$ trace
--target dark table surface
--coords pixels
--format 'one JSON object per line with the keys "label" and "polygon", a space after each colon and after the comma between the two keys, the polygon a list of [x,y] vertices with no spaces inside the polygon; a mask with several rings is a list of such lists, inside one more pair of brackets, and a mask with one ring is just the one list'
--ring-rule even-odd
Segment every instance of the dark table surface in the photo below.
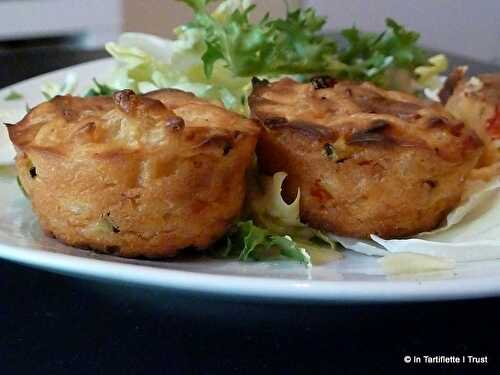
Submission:
{"label": "dark table surface", "polygon": [[[179,374],[190,373],[219,374],[223,373],[330,374],[448,373],[499,373],[500,298],[451,302],[388,304],[350,304],[308,305],[249,300],[156,289],[59,275],[0,260],[0,374],[79,374],[102,373],[116,374],[157,373]],[[102,51],[41,48],[0,54],[0,87],[47,71],[104,56]],[[488,356],[488,364],[405,364],[403,358],[407,356]]]}

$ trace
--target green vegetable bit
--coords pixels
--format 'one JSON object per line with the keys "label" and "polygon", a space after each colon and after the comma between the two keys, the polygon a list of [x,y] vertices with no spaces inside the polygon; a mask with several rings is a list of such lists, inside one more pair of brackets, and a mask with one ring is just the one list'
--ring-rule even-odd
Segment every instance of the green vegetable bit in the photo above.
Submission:
{"label": "green vegetable bit", "polygon": [[26,198],[30,199],[30,198],[27,193],[22,184],[18,176],[16,178],[17,184],[23,194]]}
{"label": "green vegetable bit", "polygon": [[8,95],[4,97],[4,100],[7,101],[12,101],[19,100],[23,99],[23,95],[20,93],[13,90],[11,90]]}
{"label": "green vegetable bit", "polygon": [[414,75],[414,69],[427,61],[424,51],[416,45],[420,34],[408,30],[390,18],[386,19],[386,30],[381,33],[363,33],[355,27],[343,30],[339,49],[334,39],[321,33],[327,18],[318,16],[312,8],[291,10],[287,9],[286,18],[271,19],[267,14],[260,22],[250,23],[249,16],[256,6],[241,7],[228,14],[210,13],[208,6],[214,0],[179,0],[191,7],[195,13],[192,21],[180,29],[185,30],[193,29],[202,32],[206,48],[202,58],[206,76],[210,78],[216,63],[221,60],[225,67],[238,77],[262,76],[277,76],[283,74],[301,75],[328,74],[341,78],[354,80],[373,81],[377,84],[387,86],[388,82],[383,75],[392,68],[408,71],[410,76]]}
{"label": "green vegetable bit", "polygon": [[224,244],[214,250],[213,255],[220,258],[233,257],[238,257],[240,261],[257,260],[268,260],[274,258],[285,257],[302,263],[309,267],[311,266],[311,260],[305,249],[299,246],[291,237],[276,235],[266,229],[257,226],[250,220],[238,223],[234,229],[226,236]]}
{"label": "green vegetable bit", "polygon": [[101,84],[94,77],[93,82],[93,87],[88,90],[84,96],[86,97],[103,96],[109,96],[113,94],[117,91],[111,87],[105,84]]}
{"label": "green vegetable bit", "polygon": [[417,45],[420,35],[413,31],[409,31],[392,19],[386,18],[386,30],[379,34],[373,33],[364,33],[360,31],[355,27],[343,30],[341,34],[345,40],[345,47],[338,53],[338,59],[341,64],[336,67],[335,72],[337,77],[355,80],[367,80],[372,81],[383,86],[385,85],[384,74],[389,68],[396,68],[409,71],[412,75],[415,68],[426,63],[426,55],[423,49],[419,48]]}
{"label": "green vegetable bit", "polygon": [[[288,10],[282,18],[271,18],[268,14],[258,21],[253,21],[251,17],[256,7],[247,0],[178,0],[193,9],[192,21],[175,29],[177,38],[173,40],[163,39],[153,35],[137,33],[127,33],[121,36],[117,43],[106,43],[106,49],[119,63],[105,86],[97,82],[87,95],[111,95],[114,90],[129,88],[138,93],[144,93],[163,88],[174,88],[194,93],[198,97],[222,103],[227,109],[249,115],[247,99],[252,90],[252,77],[273,80],[288,76],[302,82],[317,76],[331,76],[338,79],[347,79],[372,82],[383,87],[414,93],[426,87],[435,87],[443,65],[425,61],[424,51],[417,46],[419,35],[388,19],[386,30],[380,34],[364,33],[353,27],[343,31],[339,40],[324,33],[325,18],[318,16],[312,8]],[[46,87],[47,92],[52,96],[61,93],[60,84]],[[416,71],[424,63],[425,70]]]}

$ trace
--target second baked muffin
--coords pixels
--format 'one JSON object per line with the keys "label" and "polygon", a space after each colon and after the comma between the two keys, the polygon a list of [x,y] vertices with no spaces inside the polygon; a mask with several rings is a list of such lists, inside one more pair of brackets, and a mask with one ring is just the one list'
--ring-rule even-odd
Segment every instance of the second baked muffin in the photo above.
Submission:
{"label": "second baked muffin", "polygon": [[435,228],[460,201],[466,177],[480,156],[482,145],[475,133],[446,113],[442,107],[399,92],[386,91],[367,83],[337,82],[329,77],[321,77],[303,85],[287,78],[274,83],[257,82],[249,101],[253,116],[260,121],[263,131],[257,147],[260,169],[269,174],[284,170],[288,175],[285,188],[286,199],[292,201],[300,188],[300,212],[302,220],[316,228],[348,236],[366,238],[373,234],[388,238],[408,236]]}

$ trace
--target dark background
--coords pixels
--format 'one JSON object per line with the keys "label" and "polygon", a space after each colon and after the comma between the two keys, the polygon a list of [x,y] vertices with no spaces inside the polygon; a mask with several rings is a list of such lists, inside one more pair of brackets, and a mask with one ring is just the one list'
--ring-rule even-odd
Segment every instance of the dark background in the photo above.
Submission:
{"label": "dark background", "polygon": [[[264,300],[260,301],[140,287],[124,284],[74,278],[37,270],[0,260],[0,374],[157,374],[214,374],[229,373],[318,374],[463,373],[499,373],[500,298],[449,302],[391,304],[300,304]],[[0,52],[0,88],[23,79],[55,69],[104,56],[103,51],[84,51],[76,49],[43,47]],[[405,355],[415,356],[434,355],[463,355],[488,356],[488,365],[458,365],[404,364]]]}

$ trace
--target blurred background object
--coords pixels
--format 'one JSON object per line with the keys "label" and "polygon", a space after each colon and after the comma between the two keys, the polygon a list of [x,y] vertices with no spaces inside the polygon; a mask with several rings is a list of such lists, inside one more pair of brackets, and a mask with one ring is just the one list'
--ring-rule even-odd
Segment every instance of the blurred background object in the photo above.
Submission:
{"label": "blurred background object", "polygon": [[302,5],[315,7],[320,14],[328,16],[328,22],[326,28],[330,30],[339,30],[354,25],[366,31],[375,31],[383,29],[385,17],[390,17],[409,28],[420,32],[422,45],[437,50],[486,62],[500,62],[500,0],[483,0],[479,1],[461,0],[380,0],[376,1],[358,0],[304,0]]}
{"label": "blurred background object", "polygon": [[[174,0],[146,0],[142,1],[132,0],[124,0],[124,29],[127,31],[137,31],[156,34],[161,36],[174,37],[173,29],[179,25],[189,21],[192,17],[192,11],[184,4]],[[267,11],[272,16],[276,17],[284,14],[286,10],[286,5],[284,0],[253,0],[252,2],[257,5],[254,16],[261,19]],[[291,9],[300,6],[301,0],[287,0]]]}
{"label": "blurred background object", "polygon": [[122,0],[87,0],[83,1],[73,0],[26,0],[20,1],[0,0],[0,51],[11,49],[43,46],[78,45],[90,48],[97,48],[107,41],[116,39],[122,30],[123,21],[122,6]]}
{"label": "blurred background object", "polygon": [[[0,50],[38,46],[65,46],[76,45],[86,48],[98,48],[108,41],[115,40],[122,31],[132,31],[156,34],[165,37],[174,37],[173,29],[177,26],[188,21],[192,18],[192,12],[186,5],[174,0],[146,0],[142,1],[132,0],[87,0],[83,1],[75,0],[0,0],[0,13],[2,21],[0,25]],[[273,16],[284,14],[286,7],[284,1],[277,1],[255,0],[258,8],[255,12],[255,16],[261,18],[267,11]],[[299,6],[300,0],[289,0],[289,5],[293,8]]]}
{"label": "blurred background object", "polygon": [[[45,46],[60,47],[76,47],[90,49],[100,48],[107,41],[115,40],[122,31],[137,31],[151,33],[166,37],[172,37],[174,27],[191,19],[191,11],[183,4],[174,0],[39,0],[0,0],[0,52],[13,49]],[[471,2],[467,0],[407,0],[382,0],[370,2],[365,0],[288,0],[290,8],[301,6],[314,6],[320,14],[328,16],[327,31],[336,31],[354,24],[363,30],[375,31],[383,29],[385,17],[392,17],[409,28],[419,31],[422,35],[422,44],[430,48],[487,62],[500,61],[500,0],[483,0],[479,2]],[[281,0],[254,0],[257,6],[256,17],[260,17],[268,10],[274,17],[285,13],[285,2]]]}

